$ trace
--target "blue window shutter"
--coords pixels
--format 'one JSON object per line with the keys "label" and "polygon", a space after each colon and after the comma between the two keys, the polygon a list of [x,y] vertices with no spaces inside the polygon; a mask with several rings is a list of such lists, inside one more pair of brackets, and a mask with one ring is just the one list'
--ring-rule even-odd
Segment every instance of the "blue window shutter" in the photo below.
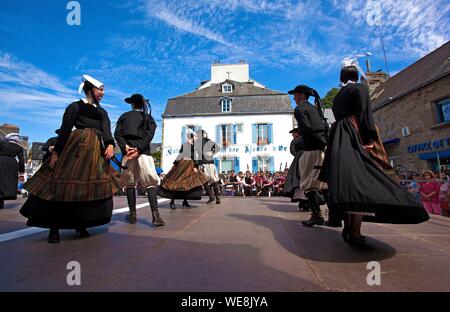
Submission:
{"label": "blue window shutter", "polygon": [[258,171],[258,162],[256,157],[252,157],[252,172],[254,173]]}
{"label": "blue window shutter", "polygon": [[234,160],[234,169],[235,173],[238,173],[240,170],[240,162],[238,157],[235,157]]}
{"label": "blue window shutter", "polygon": [[273,124],[268,124],[268,143],[271,144],[273,143]]}
{"label": "blue window shutter", "polygon": [[233,126],[233,140],[232,144],[237,144],[237,126],[235,123]]}
{"label": "blue window shutter", "polygon": [[220,169],[219,166],[219,158],[214,158],[214,164],[218,172],[220,172],[219,169]]}
{"label": "blue window shutter", "polygon": [[233,144],[233,125],[227,125],[227,139],[228,143]]}
{"label": "blue window shutter", "polygon": [[256,124],[252,124],[252,143],[255,144],[257,143],[257,126]]}
{"label": "blue window shutter", "polygon": [[274,157],[270,157],[270,164],[271,162],[270,167],[271,173],[274,173],[275,171]]}
{"label": "blue window shutter", "polygon": [[216,143],[220,145],[222,144],[221,139],[221,125],[216,125]]}
{"label": "blue window shutter", "polygon": [[184,143],[186,140],[186,126],[184,126],[182,127],[181,136],[181,144],[185,144]]}

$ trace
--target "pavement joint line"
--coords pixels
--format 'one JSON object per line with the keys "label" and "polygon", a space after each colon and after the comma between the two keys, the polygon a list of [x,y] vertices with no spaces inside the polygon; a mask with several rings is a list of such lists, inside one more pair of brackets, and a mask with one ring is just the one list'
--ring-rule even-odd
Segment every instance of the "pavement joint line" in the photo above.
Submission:
{"label": "pavement joint line", "polygon": [[[31,227],[14,231],[0,234],[0,243],[1,243],[16,239],[32,235],[47,231],[49,230],[45,228]],[[121,208],[115,209],[113,211],[113,215],[118,214],[129,211],[129,206]],[[137,204],[136,209],[140,209],[150,205],[148,204],[150,203],[145,203],[141,204]],[[159,198],[158,203],[163,203],[169,201],[168,199],[160,199]]]}
{"label": "pavement joint line", "polygon": [[211,213],[214,209],[220,207],[217,205],[211,206],[206,204],[206,207],[211,207],[209,209],[190,222],[180,230],[175,232],[172,236],[160,239],[162,240],[154,246],[148,249],[149,250],[145,254],[140,256],[136,256],[130,259],[131,261],[124,265],[122,269],[118,269],[111,275],[105,278],[100,281],[95,285],[88,290],[91,291],[99,291],[100,288],[109,282],[118,277],[125,271],[131,267],[138,263],[147,257],[149,253],[161,249],[164,244],[168,241],[173,239],[179,236],[187,230],[201,218]]}
{"label": "pavement joint line", "polygon": [[[450,253],[448,249],[444,246],[431,240],[428,240],[418,235],[419,234],[407,233],[403,232],[397,228],[394,227],[394,231],[395,230],[399,233],[416,241],[420,241],[433,245],[439,249],[441,251],[448,255],[450,255]],[[375,223],[383,228],[392,229],[392,227],[387,226],[383,224]]]}

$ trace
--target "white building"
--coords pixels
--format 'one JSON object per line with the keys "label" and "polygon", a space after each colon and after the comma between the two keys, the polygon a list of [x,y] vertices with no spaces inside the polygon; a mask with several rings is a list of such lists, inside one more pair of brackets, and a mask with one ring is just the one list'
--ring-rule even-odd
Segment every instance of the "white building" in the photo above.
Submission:
{"label": "white building", "polygon": [[247,63],[242,62],[238,64],[225,65],[221,64],[213,64],[211,70],[211,80],[202,82],[197,90],[168,100],[163,116],[162,143],[163,147],[162,158],[162,167],[164,172],[168,172],[178,154],[181,145],[185,138],[186,129],[190,128],[195,131],[200,128],[206,131],[209,137],[222,147],[221,151],[215,155],[215,164],[220,172],[235,170],[236,172],[249,170],[254,172],[260,170],[272,172],[285,169],[291,162],[293,158],[288,150],[292,138],[289,132],[294,126],[293,110],[289,96],[285,93],[268,89],[249,77],[249,67]]}

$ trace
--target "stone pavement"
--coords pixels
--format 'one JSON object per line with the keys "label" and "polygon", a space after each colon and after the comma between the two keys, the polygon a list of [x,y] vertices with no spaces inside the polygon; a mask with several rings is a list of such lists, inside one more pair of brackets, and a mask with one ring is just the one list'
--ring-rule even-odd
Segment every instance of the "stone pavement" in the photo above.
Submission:
{"label": "stone pavement", "polygon": [[[414,225],[363,224],[363,233],[377,249],[372,252],[355,251],[343,243],[339,229],[325,227],[305,228],[298,222],[309,217],[309,213],[299,213],[295,205],[285,198],[224,198],[221,205],[206,205],[204,201],[192,201],[193,208],[181,209],[181,201],[177,201],[178,210],[169,210],[167,200],[160,200],[161,214],[168,225],[155,229],[150,225],[151,215],[148,206],[138,209],[138,225],[127,224],[124,219],[126,213],[116,213],[111,224],[91,229],[91,238],[77,239],[74,231],[61,231],[61,243],[47,244],[47,231],[12,239],[12,235],[23,232],[25,220],[17,211],[23,200],[6,202],[5,209],[0,210],[0,291],[240,291],[287,291],[291,292],[310,291],[449,291],[450,285],[450,218],[434,216],[426,223]],[[78,261],[81,266],[81,286],[67,286],[67,263],[71,261]],[[368,286],[366,279],[369,272],[366,266],[369,261],[378,261],[381,265],[381,286]],[[115,208],[127,207],[125,197],[115,197]],[[139,198],[138,203],[146,203],[146,198]]]}

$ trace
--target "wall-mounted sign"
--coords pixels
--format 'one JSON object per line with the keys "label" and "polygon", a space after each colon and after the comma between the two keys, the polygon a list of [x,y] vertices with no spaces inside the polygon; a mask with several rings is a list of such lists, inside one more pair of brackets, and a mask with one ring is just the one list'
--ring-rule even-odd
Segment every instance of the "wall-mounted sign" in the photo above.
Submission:
{"label": "wall-mounted sign", "polygon": [[408,146],[407,148],[409,153],[416,153],[421,152],[438,150],[443,148],[450,147],[450,136],[449,138],[445,138],[432,141],[425,142],[413,145]]}
{"label": "wall-mounted sign", "polygon": [[402,135],[405,137],[410,135],[411,134],[410,132],[410,128],[408,127],[403,127],[402,130]]}

